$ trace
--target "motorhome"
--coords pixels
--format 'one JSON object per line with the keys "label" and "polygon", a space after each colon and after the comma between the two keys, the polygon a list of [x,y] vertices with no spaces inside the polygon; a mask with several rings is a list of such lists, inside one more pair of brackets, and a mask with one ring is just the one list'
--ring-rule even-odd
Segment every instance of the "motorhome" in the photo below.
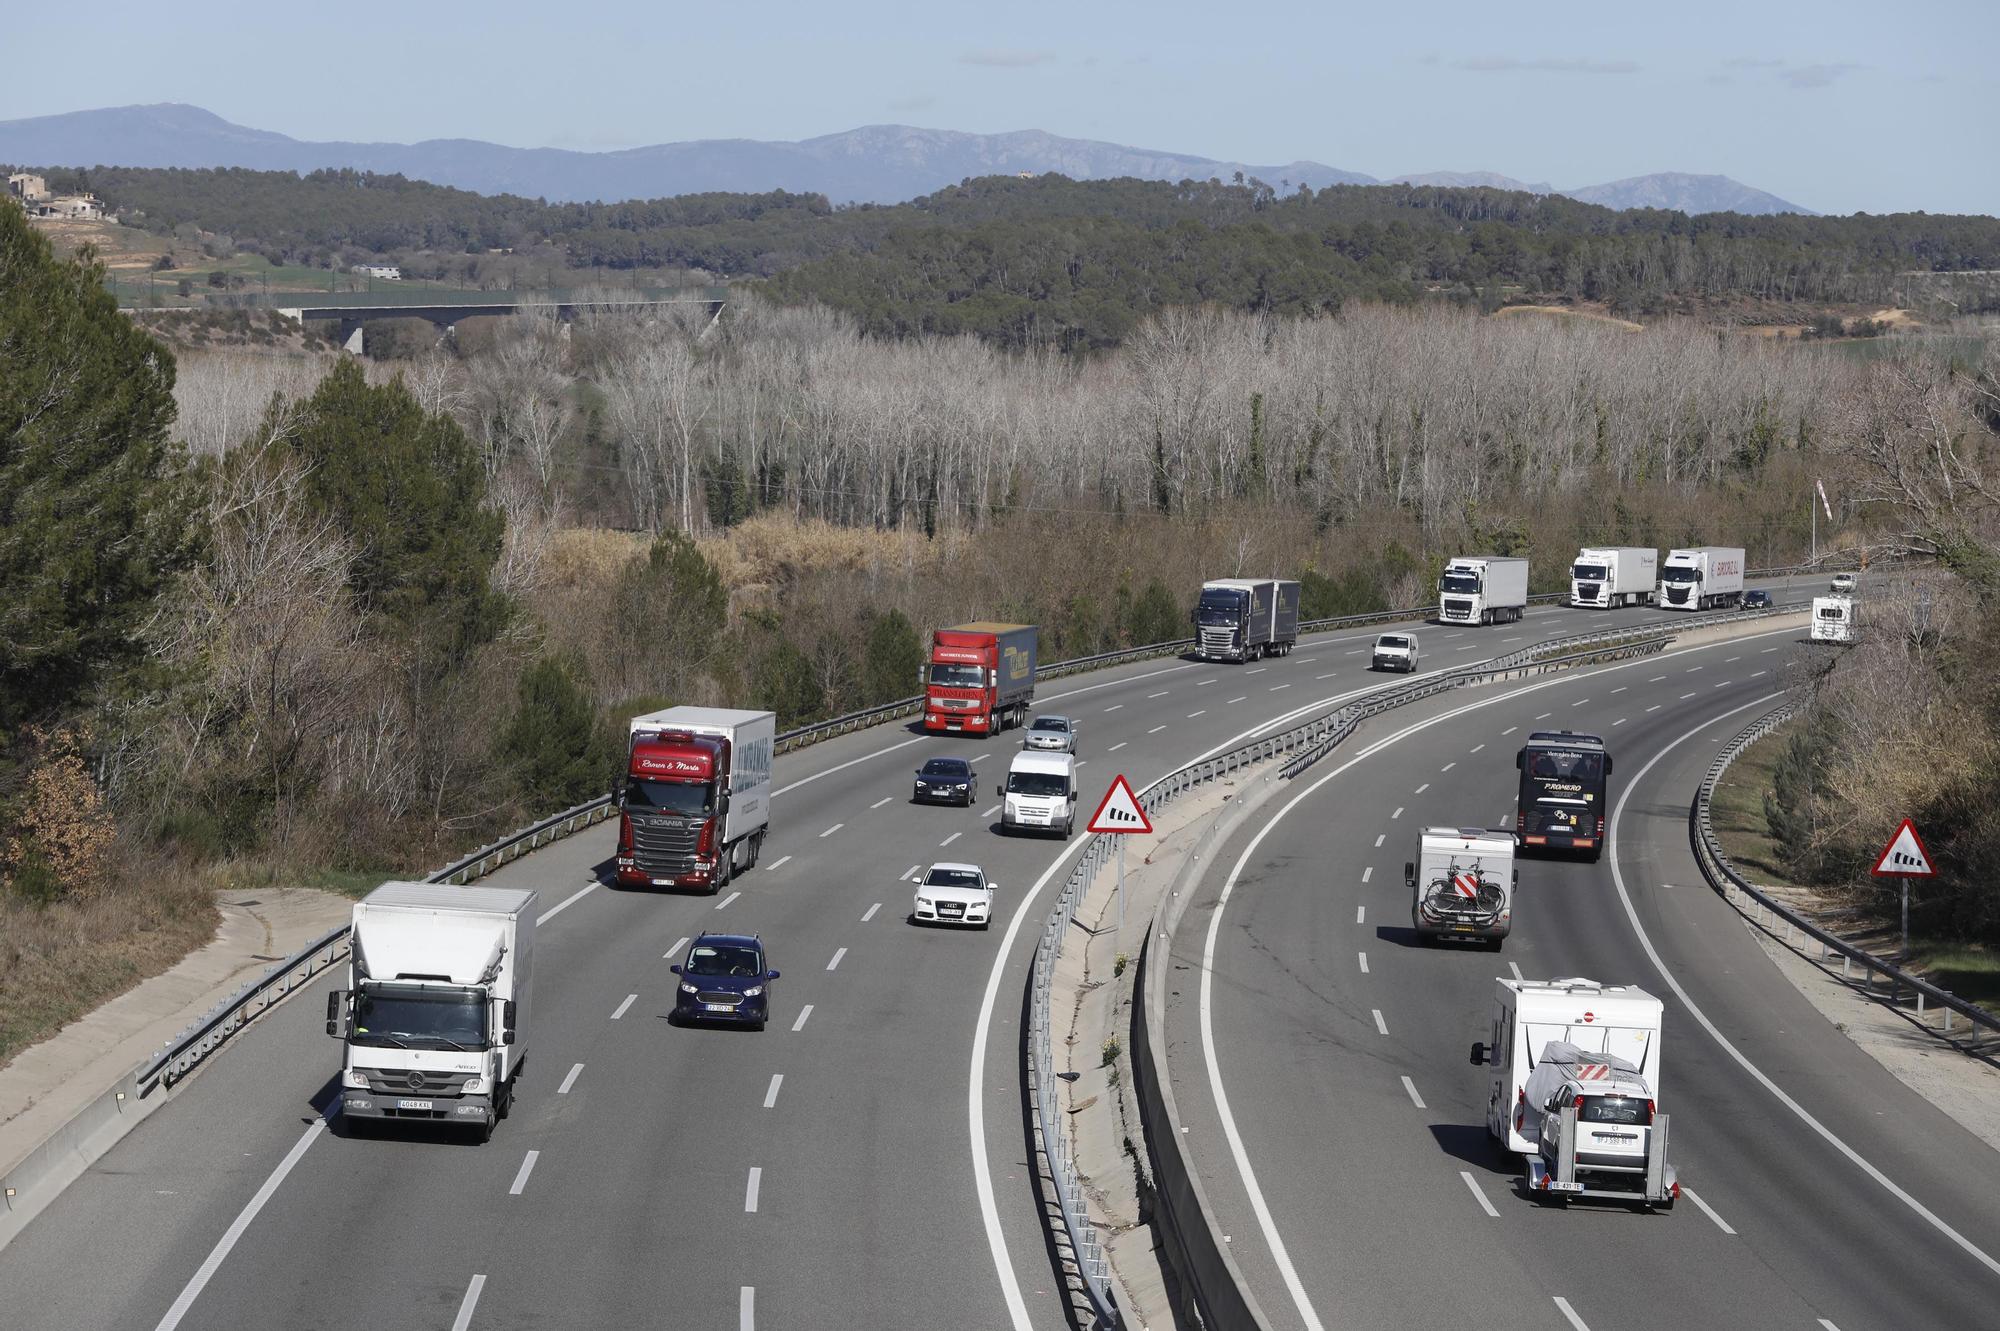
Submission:
{"label": "motorhome", "polygon": [[1420,832],[1419,859],[1405,863],[1405,884],[1412,891],[1411,921],[1420,941],[1447,938],[1484,942],[1498,948],[1511,930],[1513,901],[1518,872],[1514,865],[1516,844],[1510,832],[1475,828],[1429,827]]}

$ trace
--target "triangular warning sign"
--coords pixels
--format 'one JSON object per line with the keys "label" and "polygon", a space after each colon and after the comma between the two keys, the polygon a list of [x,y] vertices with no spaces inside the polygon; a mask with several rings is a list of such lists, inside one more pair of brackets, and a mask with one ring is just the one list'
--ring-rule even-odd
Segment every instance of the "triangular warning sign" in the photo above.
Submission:
{"label": "triangular warning sign", "polygon": [[1120,774],[1114,780],[1088,826],[1088,832],[1118,834],[1151,833],[1153,829],[1149,819],[1137,800],[1124,775]]}
{"label": "triangular warning sign", "polygon": [[1884,850],[1871,873],[1877,876],[1935,876],[1935,870],[1911,820],[1906,818]]}

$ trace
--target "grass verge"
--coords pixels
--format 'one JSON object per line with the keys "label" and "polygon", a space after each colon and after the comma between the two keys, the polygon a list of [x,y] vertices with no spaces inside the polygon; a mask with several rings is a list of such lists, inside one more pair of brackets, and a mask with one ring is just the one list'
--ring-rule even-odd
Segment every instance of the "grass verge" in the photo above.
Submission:
{"label": "grass verge", "polygon": [[1793,728],[1789,723],[1751,745],[1729,766],[1715,789],[1710,806],[1712,823],[1723,850],[1738,871],[1755,884],[1787,888],[1798,887],[1787,875],[1765,816],[1764,799],[1771,788],[1774,769]]}

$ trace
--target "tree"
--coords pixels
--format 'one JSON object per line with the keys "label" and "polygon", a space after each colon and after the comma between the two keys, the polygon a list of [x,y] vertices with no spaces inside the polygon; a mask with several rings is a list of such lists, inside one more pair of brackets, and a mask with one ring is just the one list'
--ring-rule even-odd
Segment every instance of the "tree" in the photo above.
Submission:
{"label": "tree", "polygon": [[729,597],[720,575],[690,538],[670,532],[655,542],[644,557],[624,565],[614,585],[611,603],[610,661],[600,663],[599,676],[613,684],[613,694],[622,698],[655,693],[684,698],[725,643]]}
{"label": "tree", "polygon": [[777,713],[777,728],[782,731],[817,719],[823,708],[823,699],[811,660],[787,638],[779,638],[759,660],[755,669],[753,684],[756,703]]}
{"label": "tree", "polygon": [[594,710],[579,661],[571,656],[544,656],[528,668],[518,681],[518,707],[500,741],[500,755],[513,769],[523,798],[533,816],[544,816],[575,805],[605,789],[616,760],[616,750]]}
{"label": "tree", "polygon": [[1161,580],[1155,579],[1147,584],[1131,607],[1128,620],[1128,635],[1133,645],[1149,645],[1186,638],[1190,633],[1188,618],[1176,604],[1170,591]]}
{"label": "tree", "polygon": [[121,313],[101,285],[102,267],[88,254],[60,263],[18,209],[0,207],[0,733],[25,719],[71,707],[97,682],[140,659],[143,648],[138,632],[163,584],[192,559],[199,547],[199,525],[182,452],[167,436],[174,413],[174,363],[169,353]]}
{"label": "tree", "polygon": [[914,627],[901,611],[893,609],[874,618],[869,628],[862,669],[862,703],[872,705],[907,697],[917,690],[917,682],[925,660],[924,648]]}

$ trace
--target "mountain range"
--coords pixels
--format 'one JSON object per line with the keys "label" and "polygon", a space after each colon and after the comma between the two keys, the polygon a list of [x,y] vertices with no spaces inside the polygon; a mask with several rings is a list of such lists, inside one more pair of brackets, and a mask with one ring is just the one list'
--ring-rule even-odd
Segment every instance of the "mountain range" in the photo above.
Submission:
{"label": "mountain range", "polygon": [[199,107],[167,102],[0,121],[0,160],[24,166],[230,167],[301,172],[340,167],[404,176],[486,194],[509,193],[557,201],[618,200],[710,192],[759,192],[777,189],[823,194],[836,203],[898,203],[980,175],[1054,172],[1079,179],[1130,177],[1157,180],[1257,178],[1279,189],[1350,184],[1481,186],[1566,196],[1616,209],[1650,207],[1689,212],[1806,213],[1810,210],[1724,176],[1662,173],[1563,190],[1490,172],[1436,172],[1383,179],[1310,161],[1257,165],[1064,137],[1036,130],[987,135],[881,124],[799,141],[696,140],[597,153],[555,148],[516,148],[470,139],[438,139],[409,144],[306,141],[234,124]]}

